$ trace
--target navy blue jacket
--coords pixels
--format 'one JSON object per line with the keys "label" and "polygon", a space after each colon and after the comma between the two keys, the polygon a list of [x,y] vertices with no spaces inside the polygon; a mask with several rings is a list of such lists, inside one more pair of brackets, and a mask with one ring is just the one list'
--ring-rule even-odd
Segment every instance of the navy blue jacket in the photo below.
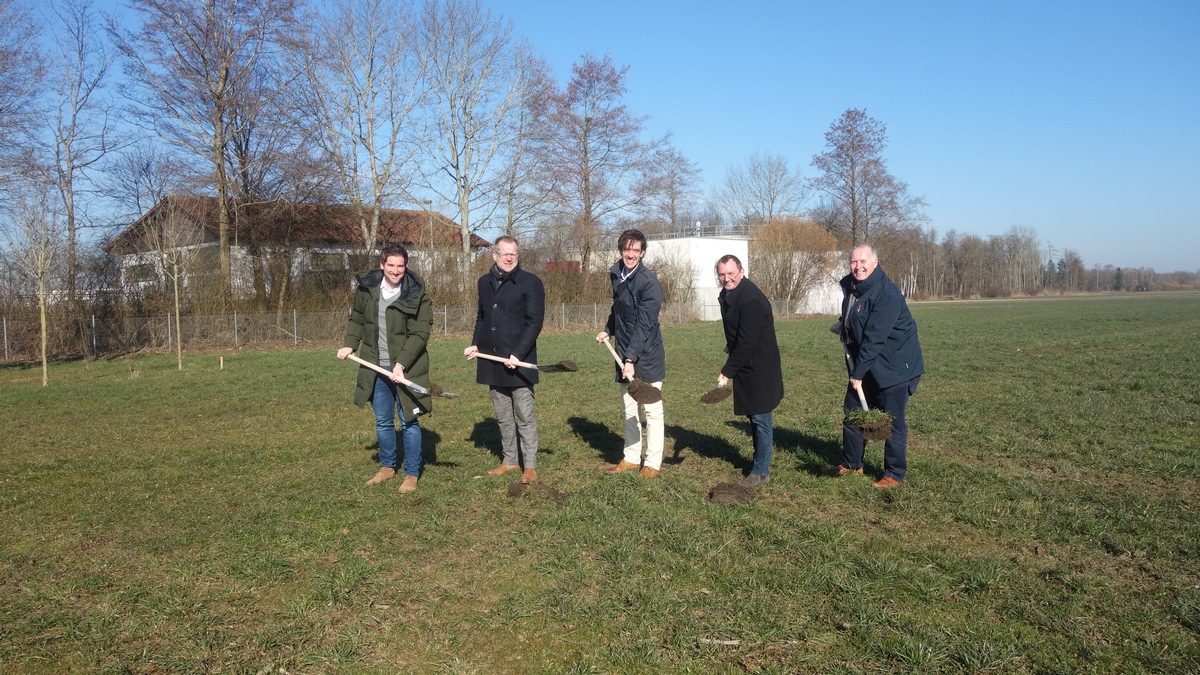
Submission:
{"label": "navy blue jacket", "polygon": [[[665,351],[659,321],[659,314],[663,299],[662,288],[655,274],[643,264],[639,264],[632,274],[624,281],[619,280],[624,263],[619,260],[610,269],[610,279],[613,290],[613,305],[604,330],[616,340],[616,350],[621,359],[633,359],[636,377],[647,382],[661,382],[665,376]],[[621,370],[614,365],[617,380],[621,380]]]}
{"label": "navy blue jacket", "polygon": [[[501,281],[492,270],[478,279],[478,308],[472,343],[482,353],[505,358],[512,355],[523,361],[537,364],[537,339],[543,326],[545,296],[543,283],[538,276],[523,270],[519,265]],[[485,359],[477,359],[477,383],[493,386],[512,387],[529,386],[538,383],[538,371],[521,367],[511,371],[502,364]]]}
{"label": "navy blue jacket", "polygon": [[884,272],[881,266],[877,266],[870,276],[862,282],[856,282],[852,275],[846,275],[840,282],[844,295],[842,307],[842,339],[854,363],[849,378],[863,380],[869,375],[883,388],[907,382],[922,375],[925,369],[917,332],[917,326],[900,291]]}

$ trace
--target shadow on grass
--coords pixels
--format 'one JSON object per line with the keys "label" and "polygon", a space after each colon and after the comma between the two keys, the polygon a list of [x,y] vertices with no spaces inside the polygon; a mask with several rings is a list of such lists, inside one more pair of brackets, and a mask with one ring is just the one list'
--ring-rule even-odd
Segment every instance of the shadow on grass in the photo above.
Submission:
{"label": "shadow on grass", "polygon": [[[497,461],[503,461],[503,453],[502,442],[499,431],[499,422],[493,417],[475,423],[468,440],[472,442],[477,449],[485,450],[495,457]],[[553,455],[555,451],[539,447],[537,455]]]}
{"label": "shadow on grass", "polygon": [[680,456],[683,450],[688,450],[700,456],[725,461],[744,474],[748,473],[752,465],[751,459],[744,457],[737,447],[722,439],[700,433],[681,427],[667,425],[665,435],[674,441],[674,452],[671,458],[664,460],[668,464],[680,464],[683,460]]}
{"label": "shadow on grass", "polygon": [[613,432],[605,425],[582,417],[572,416],[567,420],[574,434],[592,448],[597,451],[604,463],[615,464],[623,458],[623,449],[624,441],[623,437]]}
{"label": "shadow on grass", "polygon": [[[775,426],[774,430],[775,462],[781,451],[786,451],[796,457],[796,470],[818,476],[827,476],[830,467],[839,463],[843,454],[839,443],[790,429]],[[750,437],[752,432],[749,420],[732,420],[725,423],[729,426],[735,428]]]}

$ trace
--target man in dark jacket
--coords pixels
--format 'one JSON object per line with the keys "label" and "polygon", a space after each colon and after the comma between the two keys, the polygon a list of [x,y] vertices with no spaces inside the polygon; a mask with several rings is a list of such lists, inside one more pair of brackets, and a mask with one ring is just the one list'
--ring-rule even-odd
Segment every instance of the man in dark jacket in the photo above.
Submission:
{"label": "man in dark jacket", "polygon": [[[850,255],[850,273],[840,280],[844,294],[841,320],[831,326],[831,331],[839,334],[846,349],[849,380],[844,400],[844,412],[848,414],[861,406],[858,393],[861,389],[869,406],[882,409],[892,415],[891,434],[884,446],[884,474],[873,486],[882,489],[897,487],[905,480],[907,429],[905,414],[909,398],[917,389],[924,365],[915,322],[900,291],[879,266],[878,256],[873,246],[864,243],[855,246]],[[834,470],[837,475],[862,474],[864,447],[861,431],[855,424],[843,423],[843,460]]]}
{"label": "man in dark jacket", "polygon": [[751,424],[754,450],[751,470],[740,484],[755,489],[769,480],[769,468],[773,453],[773,411],[781,401],[784,393],[780,354],[774,327],[772,308],[764,293],[745,275],[741,262],[735,255],[725,255],[717,263],[716,272],[723,289],[718,296],[726,341],[725,350],[728,356],[717,378],[718,386],[725,387],[729,379],[733,381],[734,414],[747,415]]}
{"label": "man in dark jacket", "polygon": [[381,468],[368,484],[380,484],[396,476],[397,442],[394,422],[397,412],[402,423],[401,436],[403,441],[405,477],[400,488],[401,494],[415,491],[420,473],[422,436],[417,417],[431,411],[432,399],[429,393],[418,394],[397,383],[401,377],[429,389],[429,358],[427,347],[432,325],[432,305],[422,280],[407,267],[408,251],[401,245],[387,245],[380,254],[380,269],[356,276],[357,286],[342,348],[337,353],[338,359],[346,359],[357,349],[359,358],[394,372],[391,379],[364,366],[359,367],[354,401],[361,407],[370,401],[376,416],[376,430]]}
{"label": "man in dark jacket", "polygon": [[[487,473],[494,476],[519,470],[518,457],[524,458],[524,472],[520,481],[528,485],[536,480],[538,433],[534,410],[534,386],[538,381],[538,371],[519,367],[514,362],[537,363],[537,339],[543,326],[544,312],[544,286],[537,276],[520,268],[518,261],[518,243],[513,237],[505,235],[497,239],[492,251],[494,263],[491,269],[478,280],[478,306],[472,344],[464,350],[464,357],[477,360],[477,383],[489,385],[493,406],[500,428],[503,454],[501,464]],[[506,359],[504,363],[475,357],[480,353]]]}
{"label": "man in dark jacket", "polygon": [[664,417],[662,401],[644,405],[646,424],[646,453],[644,467],[642,463],[642,433],[638,402],[627,393],[628,384],[635,376],[661,390],[665,372],[665,353],[658,315],[664,298],[662,288],[655,274],[642,263],[648,243],[645,236],[640,230],[630,229],[620,235],[617,246],[622,258],[610,268],[610,279],[613,290],[613,305],[605,327],[597,336],[598,343],[604,343],[611,335],[616,341],[616,350],[624,365],[616,368],[616,380],[622,383],[621,389],[624,414],[624,456],[621,462],[605,470],[610,474],[639,469],[642,477],[655,478],[660,474],[664,440]]}

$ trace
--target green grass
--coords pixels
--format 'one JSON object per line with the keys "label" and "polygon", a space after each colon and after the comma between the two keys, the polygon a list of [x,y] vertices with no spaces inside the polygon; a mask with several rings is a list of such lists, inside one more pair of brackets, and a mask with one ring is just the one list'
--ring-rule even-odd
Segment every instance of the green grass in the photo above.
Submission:
{"label": "green grass", "polygon": [[333,359],[333,350],[237,352],[186,355],[183,373],[169,354],[52,365],[51,387],[41,388],[38,368],[0,367],[0,672],[131,671],[714,672],[1194,672],[1200,668],[1200,527],[1197,523],[1200,396],[1192,379],[1200,372],[1200,295],[1171,294],[914,305],[929,370],[910,406],[910,471],[904,488],[881,493],[869,485],[881,472],[881,445],[870,444],[865,477],[825,478],[820,470],[838,460],[845,374],[839,346],[822,319],[779,323],[788,396],[776,414],[776,451],[771,481],[754,503],[709,505],[705,492],[749,467],[748,425],[725,404],[700,405],[722,362],[719,324],[695,324],[667,329],[667,459],[661,480],[602,476],[601,467],[620,458],[620,418],[608,354],[588,335],[545,335],[539,343],[543,361],[573,359],[582,372],[546,375],[538,389],[542,481],[570,495],[561,505],[535,490],[522,500],[506,497],[506,480],[483,475],[496,463],[498,439],[488,397],[461,356],[464,339],[434,342],[434,381],[461,397],[437,401],[425,427],[426,471],[415,495],[362,485],[375,470],[371,413],[351,405],[354,366]]}

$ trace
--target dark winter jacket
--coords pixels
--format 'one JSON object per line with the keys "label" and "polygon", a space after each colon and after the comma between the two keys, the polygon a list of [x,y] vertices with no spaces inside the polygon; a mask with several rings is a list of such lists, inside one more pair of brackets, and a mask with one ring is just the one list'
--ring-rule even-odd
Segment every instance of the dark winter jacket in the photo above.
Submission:
{"label": "dark winter jacket", "polygon": [[[529,363],[537,363],[537,339],[543,326],[544,312],[544,286],[538,276],[523,270],[519,265],[502,279],[497,276],[495,267],[478,280],[478,308],[472,343],[482,353],[504,358],[512,356]],[[477,359],[477,383],[493,386],[510,387],[529,386],[538,383],[538,371],[521,367],[511,371],[501,363],[484,359]]]}
{"label": "dark winter jacket", "polygon": [[[428,389],[430,385],[428,343],[432,325],[432,304],[421,279],[409,268],[402,280],[400,293],[386,309],[386,325],[387,345],[391,363],[403,365],[405,378]],[[378,309],[383,273],[379,268],[356,276],[357,289],[354,296],[343,345],[356,350],[359,358],[378,365]],[[412,421],[414,413],[418,415],[431,412],[433,400],[429,394],[416,394],[400,384],[397,388],[399,412],[405,421]],[[354,399],[356,405],[365,406],[373,394],[376,371],[360,365]]]}
{"label": "dark winter jacket", "polygon": [[861,282],[856,282],[852,275],[847,275],[840,280],[844,295],[842,307],[842,340],[854,362],[848,376],[853,379],[864,380],[869,374],[882,389],[909,381],[924,374],[924,365],[915,322],[900,291],[886,275],[881,266],[877,266],[868,278]]}
{"label": "dark winter jacket", "polygon": [[768,300],[761,290],[749,278],[743,278],[733,291],[722,290],[718,296],[726,340],[727,359],[720,373],[733,381],[734,398],[733,412],[739,415],[752,415],[773,411],[782,400],[784,393],[780,354],[775,333],[772,309]]}
{"label": "dark winter jacket", "polygon": [[[665,351],[659,321],[659,314],[663,299],[662,288],[655,274],[643,264],[639,264],[632,274],[624,281],[619,280],[624,264],[620,260],[610,268],[610,279],[613,290],[613,305],[604,330],[615,338],[617,354],[623,359],[633,359],[636,376],[646,382],[661,382],[665,376]],[[621,369],[614,364],[617,381],[621,380]]]}

